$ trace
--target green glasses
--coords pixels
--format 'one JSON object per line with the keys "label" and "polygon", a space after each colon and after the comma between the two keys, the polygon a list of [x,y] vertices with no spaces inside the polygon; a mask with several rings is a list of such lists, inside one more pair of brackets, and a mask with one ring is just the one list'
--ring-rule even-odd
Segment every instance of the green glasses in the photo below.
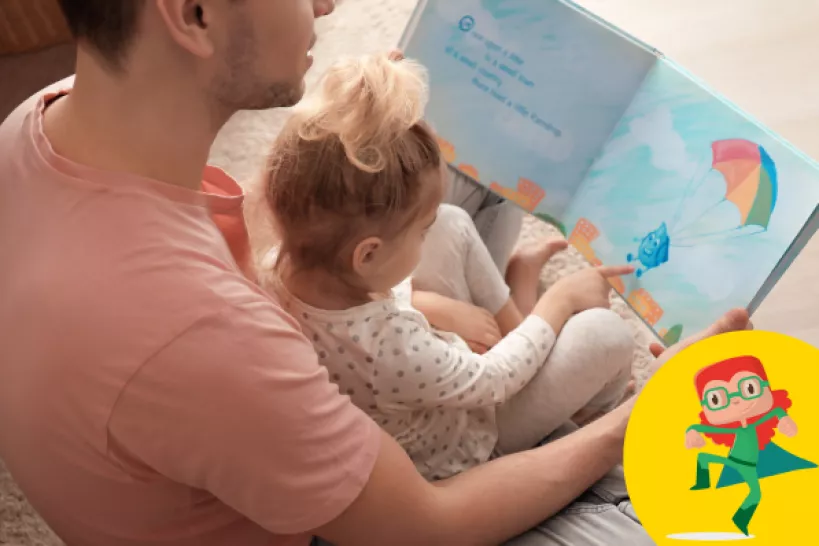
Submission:
{"label": "green glasses", "polygon": [[750,376],[740,380],[737,392],[730,392],[724,387],[718,387],[707,390],[701,404],[711,410],[718,410],[723,409],[729,406],[731,399],[739,397],[745,400],[752,400],[760,397],[763,393],[764,388],[769,386],[768,382],[763,380],[757,376]]}

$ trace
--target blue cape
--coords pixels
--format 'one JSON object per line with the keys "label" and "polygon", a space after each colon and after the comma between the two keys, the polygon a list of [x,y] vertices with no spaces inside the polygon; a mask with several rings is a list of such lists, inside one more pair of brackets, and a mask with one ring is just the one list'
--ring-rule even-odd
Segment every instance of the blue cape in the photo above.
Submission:
{"label": "blue cape", "polygon": [[[759,460],[757,466],[758,478],[761,479],[794,471],[816,468],[817,464],[811,462],[794,455],[773,443],[769,443],[759,454]],[[724,466],[717,484],[715,488],[721,488],[744,483],[738,472],[729,466]]]}

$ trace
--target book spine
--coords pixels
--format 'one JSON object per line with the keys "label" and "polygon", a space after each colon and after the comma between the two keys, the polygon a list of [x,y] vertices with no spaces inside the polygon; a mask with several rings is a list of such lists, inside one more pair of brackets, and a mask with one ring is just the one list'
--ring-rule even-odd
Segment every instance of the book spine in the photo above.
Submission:
{"label": "book spine", "polygon": [[405,50],[412,37],[424,11],[425,10],[429,0],[418,0],[418,1],[414,9],[398,43],[398,48],[404,50]]}
{"label": "book spine", "polygon": [[588,18],[612,32],[640,47],[660,58],[666,57],[661,51],[634,36],[599,16],[595,14],[591,11],[579,5],[572,0],[558,0],[582,15]]}

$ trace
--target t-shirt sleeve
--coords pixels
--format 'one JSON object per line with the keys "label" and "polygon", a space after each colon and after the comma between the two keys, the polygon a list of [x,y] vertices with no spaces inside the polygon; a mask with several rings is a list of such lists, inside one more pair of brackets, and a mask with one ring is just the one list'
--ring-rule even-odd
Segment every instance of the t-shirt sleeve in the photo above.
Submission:
{"label": "t-shirt sleeve", "polygon": [[109,424],[110,451],[134,458],[168,478],[194,488],[205,490],[272,533],[288,535],[306,533],[335,519],[356,499],[368,480],[379,450],[381,433],[378,427],[330,382],[313,349],[291,320],[269,302],[260,301],[240,308],[228,307],[195,323],[146,362],[126,386],[113,410]]}
{"label": "t-shirt sleeve", "polygon": [[544,363],[556,340],[554,332],[547,322],[534,315],[527,318],[488,352],[482,355],[439,338],[428,326],[420,313],[413,311],[400,311],[391,322],[390,338],[387,347],[391,373],[380,374],[374,379],[377,404],[385,410],[421,409],[435,407],[477,408],[502,404],[521,390],[534,376]]}

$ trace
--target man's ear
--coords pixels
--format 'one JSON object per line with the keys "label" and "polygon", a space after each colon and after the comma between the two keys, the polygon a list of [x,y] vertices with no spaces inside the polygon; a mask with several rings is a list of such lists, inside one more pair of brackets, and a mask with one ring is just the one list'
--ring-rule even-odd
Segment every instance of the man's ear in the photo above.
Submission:
{"label": "man's ear", "polygon": [[383,241],[377,237],[370,237],[363,240],[357,244],[353,252],[352,259],[352,267],[354,272],[358,275],[365,278],[371,275],[374,269],[376,268],[379,261],[379,254],[383,247]]}
{"label": "man's ear", "polygon": [[214,47],[209,28],[209,19],[212,9],[210,0],[155,0],[159,14],[173,40],[193,55],[203,58],[207,58],[213,55]]}

